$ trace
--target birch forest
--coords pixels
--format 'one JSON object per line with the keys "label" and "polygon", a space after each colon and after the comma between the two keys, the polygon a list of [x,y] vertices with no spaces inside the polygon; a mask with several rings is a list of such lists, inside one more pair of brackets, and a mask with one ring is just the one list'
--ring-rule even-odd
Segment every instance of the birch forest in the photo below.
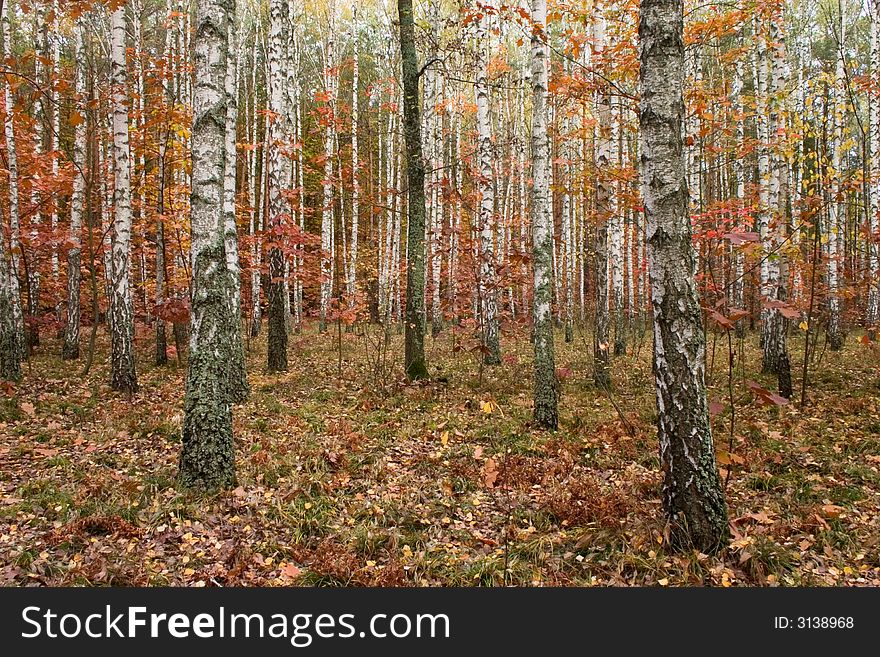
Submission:
{"label": "birch forest", "polygon": [[321,586],[870,586],[880,583],[880,8],[876,0],[277,0],[0,0],[3,57],[0,82],[0,585]]}

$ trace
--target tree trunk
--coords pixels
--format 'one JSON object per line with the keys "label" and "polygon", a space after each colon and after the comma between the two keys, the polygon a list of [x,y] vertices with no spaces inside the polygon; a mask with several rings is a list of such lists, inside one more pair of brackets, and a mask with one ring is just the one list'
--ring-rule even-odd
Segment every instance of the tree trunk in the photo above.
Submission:
{"label": "tree trunk", "polygon": [[836,351],[842,349],[844,340],[841,323],[841,300],[838,289],[839,285],[841,253],[841,226],[846,210],[845,196],[841,191],[844,127],[846,111],[846,101],[844,87],[846,83],[844,48],[846,34],[843,7],[841,2],[838,20],[835,74],[833,84],[832,132],[831,141],[830,202],[828,208],[829,219],[827,229],[828,276],[827,280],[829,320],[828,325],[828,339],[831,350]]}
{"label": "tree trunk", "polygon": [[223,204],[224,194],[224,161],[235,153],[226,153],[226,104],[225,81],[227,76],[228,36],[231,19],[234,15],[234,0],[197,0],[194,57],[195,79],[192,148],[191,236],[192,240],[192,310],[182,449],[179,467],[178,483],[183,488],[207,493],[235,484],[235,473],[231,401],[229,397],[227,361],[234,347],[228,315],[230,278],[226,265]]}
{"label": "tree trunk", "polygon": [[[769,259],[768,290],[771,300],[781,302],[787,301],[787,264],[785,254],[781,252],[787,237],[786,232],[787,220],[782,193],[782,186],[788,175],[786,158],[779,145],[772,150],[769,186],[769,206],[773,213],[772,244],[776,257]],[[771,16],[770,29],[771,56],[769,83],[769,126],[771,135],[781,135],[784,131],[784,108],[782,95],[786,82],[787,73],[784,35],[782,25],[785,18],[781,7]],[[789,399],[792,393],[789,356],[787,350],[787,321],[778,308],[770,307],[766,314],[767,329],[764,333],[763,371],[777,373],[780,394]]]}
{"label": "tree trunk", "polygon": [[[11,268],[8,279],[10,309],[15,340],[14,344],[15,352],[19,361],[27,358],[27,346],[19,281],[21,247],[20,242],[20,224],[19,181],[14,120],[14,99],[8,79],[4,79],[4,87],[5,105],[5,130],[8,176],[8,200],[10,227],[9,247],[10,253],[9,260]],[[7,0],[5,9],[2,13],[3,35],[3,60],[10,58],[12,36],[10,14],[14,11],[12,0]]]}
{"label": "tree trunk", "polygon": [[112,111],[114,182],[114,209],[111,272],[110,324],[111,332],[111,386],[114,390],[132,393],[138,389],[138,385],[135,365],[133,301],[130,286],[130,249],[132,229],[128,110],[127,97],[126,31],[125,8],[124,4],[111,13],[111,31]]}
{"label": "tree trunk", "polygon": [[548,79],[546,61],[549,57],[546,32],[547,12],[546,0],[532,0],[532,21],[534,26],[531,39],[532,61],[532,175],[533,180],[531,210],[532,234],[532,253],[534,272],[533,300],[534,352],[534,420],[539,426],[554,430],[558,427],[558,385],[555,368],[555,352],[551,306],[553,285],[551,227],[552,227],[548,170],[550,164],[547,131],[547,111]]}
{"label": "tree trunk", "polygon": [[880,322],[880,260],[877,242],[880,225],[880,100],[877,96],[876,91],[880,82],[880,1],[872,0],[870,12],[871,20],[870,43],[870,66],[872,83],[874,91],[870,97],[869,137],[870,141],[870,177],[871,183],[869,188],[870,208],[869,236],[868,240],[869,282],[867,325],[872,332],[876,333],[878,322]]}
{"label": "tree trunk", "polygon": [[[608,220],[609,258],[614,314],[614,356],[624,355],[626,351],[626,342],[624,318],[624,278],[622,266],[623,260],[624,236],[624,219],[621,204],[617,201],[620,183],[616,181],[612,185],[611,195],[609,199],[609,206],[610,216]],[[620,169],[622,160],[620,114],[619,101],[611,104],[611,141],[612,159],[610,163],[611,169]]]}
{"label": "tree trunk", "polygon": [[321,268],[320,291],[320,332],[327,331],[327,316],[333,291],[333,239],[334,221],[333,158],[335,139],[334,117],[337,76],[335,69],[336,62],[335,49],[335,2],[331,1],[328,9],[330,20],[324,56],[324,92],[326,96],[326,105],[328,109],[324,131],[324,156],[323,199],[321,215]]}
{"label": "tree trunk", "polygon": [[289,217],[289,206],[283,194],[284,186],[290,178],[288,171],[290,161],[283,152],[289,137],[285,130],[287,112],[285,87],[286,79],[283,67],[285,59],[282,37],[286,24],[287,0],[271,0],[270,5],[269,53],[269,107],[271,118],[265,146],[268,150],[269,226],[272,244],[269,253],[268,317],[268,345],[267,362],[269,371],[286,371],[288,367],[287,352],[288,339],[284,281],[285,273],[285,258],[282,246],[285,217]]}
{"label": "tree trunk", "polygon": [[75,62],[75,91],[77,99],[76,109],[78,120],[74,129],[74,150],[73,155],[74,175],[70,211],[70,226],[69,233],[70,245],[67,255],[67,309],[62,356],[65,361],[78,359],[80,351],[79,345],[81,322],[80,290],[81,282],[81,233],[85,186],[86,144],[85,99],[86,101],[85,68],[84,26],[78,24],[75,28],[76,55]]}
{"label": "tree trunk", "polygon": [[682,0],[642,0],[639,24],[640,50],[640,101],[641,173],[645,198],[654,326],[654,364],[661,463],[664,474],[663,505],[670,524],[670,541],[675,548],[713,553],[726,546],[728,538],[727,513],[715,460],[704,378],[705,341],[693,272],[694,257],[688,208],[689,201],[682,141],[684,52]]}
{"label": "tree trunk", "polygon": [[[608,224],[613,213],[612,187],[607,178],[607,172],[612,163],[613,146],[611,100],[608,88],[602,87],[597,92],[598,137],[597,142],[597,168],[600,173],[596,185],[596,199],[598,214],[598,224],[596,232],[595,257],[596,313],[594,339],[594,382],[601,387],[607,387],[611,384],[610,367],[610,330],[608,284]],[[605,57],[605,18],[601,14],[596,17],[594,24],[594,42],[598,53]]]}
{"label": "tree trunk", "polygon": [[[735,65],[732,86],[733,103],[735,110],[735,128],[736,150],[732,157],[735,177],[736,210],[741,210],[745,201],[746,172],[742,152],[745,140],[745,125],[744,114],[745,110],[744,95],[744,66],[741,58],[737,58]],[[745,258],[741,248],[733,247],[735,251],[733,255],[735,264],[732,301],[735,308],[744,310],[745,272]],[[741,339],[745,334],[745,323],[743,319],[737,319],[735,326],[736,336]],[[745,28],[740,28],[740,44],[744,41],[742,33]],[[743,225],[739,228],[748,228]]]}
{"label": "tree trunk", "polygon": [[425,201],[424,186],[425,174],[419,113],[419,69],[414,37],[414,20],[412,0],[398,0],[398,7],[403,85],[404,135],[406,150],[406,165],[408,181],[407,262],[406,312],[405,325],[405,353],[404,358],[406,375],[411,380],[428,378],[424,350],[425,324],[425,279],[426,275],[425,238]]}
{"label": "tree trunk", "polygon": [[479,218],[480,243],[479,296],[481,308],[482,345],[485,365],[500,365],[500,343],[497,298],[498,287],[497,282],[494,244],[495,222],[495,202],[493,169],[494,149],[492,143],[486,51],[489,42],[488,17],[484,15],[480,18],[477,36],[477,76],[475,88],[477,113],[476,118],[478,137],[477,151],[479,167],[478,184],[480,195]]}
{"label": "tree trunk", "polygon": [[237,150],[236,145],[238,108],[237,101],[237,49],[235,36],[238,29],[234,8],[228,16],[227,68],[224,83],[226,102],[224,162],[223,217],[224,245],[227,272],[230,279],[228,290],[228,331],[231,341],[228,365],[228,380],[230,399],[235,402],[241,402],[247,399],[249,392],[242,335],[241,306],[241,271],[239,259],[236,216],[237,180]]}
{"label": "tree trunk", "polygon": [[349,266],[347,282],[348,308],[352,311],[357,305],[357,276],[358,254],[360,201],[358,126],[359,114],[359,26],[357,12],[357,4],[352,7],[352,22],[353,58],[351,116],[351,136],[352,196],[351,204],[352,212],[350,245],[349,247]]}

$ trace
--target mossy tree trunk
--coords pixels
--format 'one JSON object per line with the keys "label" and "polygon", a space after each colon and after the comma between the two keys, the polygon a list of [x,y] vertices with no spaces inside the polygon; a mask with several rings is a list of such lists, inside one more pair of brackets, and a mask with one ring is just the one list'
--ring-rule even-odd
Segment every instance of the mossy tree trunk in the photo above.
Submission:
{"label": "mossy tree trunk", "polygon": [[710,426],[705,381],[705,341],[693,270],[694,260],[682,139],[684,55],[682,0],[642,0],[639,27],[641,48],[640,101],[641,171],[645,202],[654,329],[654,365],[661,464],[664,473],[663,504],[670,526],[670,539],[675,548],[713,553],[726,546],[729,534],[726,506],[718,475]]}
{"label": "mossy tree trunk", "polygon": [[192,143],[193,159],[191,205],[192,259],[193,263],[191,324],[182,447],[178,483],[182,488],[202,492],[212,492],[235,484],[235,473],[231,399],[228,387],[228,363],[234,345],[228,316],[230,277],[227,267],[223,216],[224,172],[227,144],[225,138],[227,96],[225,92],[226,65],[230,19],[234,14],[234,0],[198,0],[196,10],[194,56],[195,80]]}
{"label": "mossy tree trunk", "polygon": [[424,343],[426,322],[424,300],[426,271],[425,242],[425,197],[424,188],[425,172],[423,156],[419,104],[419,75],[418,60],[414,37],[414,21],[412,0],[398,0],[403,81],[404,138],[406,149],[406,166],[408,179],[407,264],[406,312],[405,323],[405,368],[407,377],[411,380],[427,378],[428,374],[425,358]]}

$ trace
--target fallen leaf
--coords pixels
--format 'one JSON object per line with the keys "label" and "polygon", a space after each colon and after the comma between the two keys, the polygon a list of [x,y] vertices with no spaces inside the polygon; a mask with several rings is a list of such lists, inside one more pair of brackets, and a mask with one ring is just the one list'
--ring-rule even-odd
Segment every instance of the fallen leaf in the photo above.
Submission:
{"label": "fallen leaf", "polygon": [[493,488],[497,482],[498,472],[497,465],[494,459],[490,457],[486,461],[483,468],[483,476],[484,482],[487,488]]}

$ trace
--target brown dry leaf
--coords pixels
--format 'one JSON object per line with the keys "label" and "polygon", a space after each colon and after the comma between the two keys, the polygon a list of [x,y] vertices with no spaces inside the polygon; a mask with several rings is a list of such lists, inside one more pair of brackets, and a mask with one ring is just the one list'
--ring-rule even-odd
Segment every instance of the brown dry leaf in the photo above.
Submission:
{"label": "brown dry leaf", "polygon": [[830,519],[838,518],[845,510],[844,508],[833,504],[825,504],[822,508],[823,515],[827,518],[832,518]]}
{"label": "brown dry leaf", "polygon": [[495,486],[498,476],[498,472],[497,465],[494,459],[490,457],[486,461],[483,468],[483,480],[486,487],[491,489]]}
{"label": "brown dry leaf", "polygon": [[281,568],[280,571],[283,577],[287,579],[293,580],[300,576],[302,571],[300,568],[293,564],[288,563]]}

